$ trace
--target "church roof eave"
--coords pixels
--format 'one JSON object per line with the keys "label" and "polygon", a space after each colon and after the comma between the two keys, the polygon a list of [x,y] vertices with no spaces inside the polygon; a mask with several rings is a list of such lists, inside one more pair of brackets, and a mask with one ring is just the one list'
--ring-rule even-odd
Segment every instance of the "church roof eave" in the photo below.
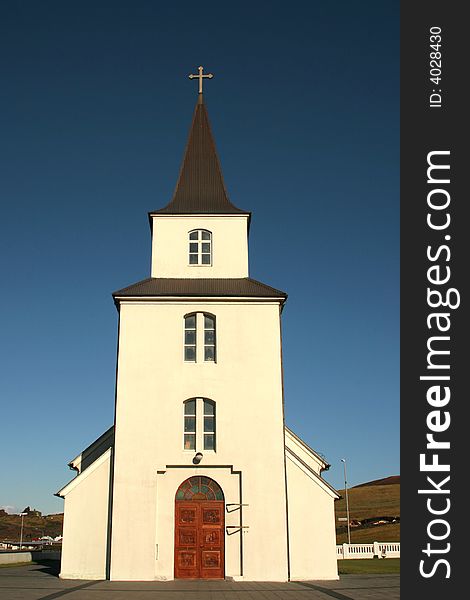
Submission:
{"label": "church roof eave", "polygon": [[103,453],[92,463],[85,469],[78,474],[70,481],[63,487],[54,494],[55,496],[63,498],[78,485],[98,468],[103,463],[111,458],[111,446]]}
{"label": "church roof eave", "polygon": [[114,424],[90,444],[68,463],[69,468],[78,472],[79,473],[85,469],[104,453],[108,448],[114,446]]}
{"label": "church roof eave", "polygon": [[165,217],[166,216],[185,216],[196,217],[219,216],[246,216],[250,221],[252,213],[248,211],[240,211],[236,213],[221,210],[217,211],[204,211],[192,211],[170,212],[151,211],[147,213],[150,221],[153,216]]}
{"label": "church roof eave", "polygon": [[218,213],[210,212],[199,212],[195,213],[187,212],[176,213],[178,212],[166,213],[162,213],[158,211],[152,211],[147,213],[151,232],[153,236],[153,217],[175,217],[173,216],[183,217],[187,216],[192,217],[216,217],[220,216],[224,217],[228,216],[232,217],[239,216],[237,217],[246,216],[247,218],[247,224],[248,234],[250,233],[251,221],[252,217],[252,213],[247,211],[242,211],[236,214],[225,212],[216,212]]}
{"label": "church roof eave", "polygon": [[337,490],[310,467],[307,463],[288,447],[286,445],[286,455],[299,467],[321,486],[324,490],[328,492],[331,497],[335,500],[341,499],[341,496]]}
{"label": "church roof eave", "polygon": [[248,277],[243,278],[155,278],[151,277],[112,293],[116,305],[122,299],[140,299],[178,297],[183,298],[232,298],[254,300],[276,300],[283,304],[287,299],[286,293]]}
{"label": "church roof eave", "polygon": [[331,465],[326,461],[325,457],[318,453],[305,442],[297,435],[285,424],[285,432],[289,435],[298,443],[302,446],[305,451],[309,454],[318,462],[322,465],[321,471],[325,471],[329,469]]}

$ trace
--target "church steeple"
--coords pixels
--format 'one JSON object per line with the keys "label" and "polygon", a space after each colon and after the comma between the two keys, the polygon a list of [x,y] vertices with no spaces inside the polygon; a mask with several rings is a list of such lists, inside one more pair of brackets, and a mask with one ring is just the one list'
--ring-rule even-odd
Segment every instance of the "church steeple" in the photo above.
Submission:
{"label": "church steeple", "polygon": [[[204,101],[202,91],[200,91],[198,97],[181,168],[173,196],[169,204],[161,209],[153,211],[150,215],[157,214],[250,214],[233,205],[228,198],[216,149],[209,122],[208,114]],[[202,77],[209,77],[209,75],[202,75],[202,70],[200,66],[200,90],[202,89]]]}
{"label": "church steeple", "polygon": [[152,265],[151,274],[153,278],[239,278],[248,277],[248,232],[251,214],[237,207],[230,202],[225,186],[204,100],[202,89],[204,78],[210,79],[213,74],[203,74],[201,66],[198,74],[189,77],[199,79],[199,92],[186,147],[174,194],[166,207],[148,213],[152,234]]}

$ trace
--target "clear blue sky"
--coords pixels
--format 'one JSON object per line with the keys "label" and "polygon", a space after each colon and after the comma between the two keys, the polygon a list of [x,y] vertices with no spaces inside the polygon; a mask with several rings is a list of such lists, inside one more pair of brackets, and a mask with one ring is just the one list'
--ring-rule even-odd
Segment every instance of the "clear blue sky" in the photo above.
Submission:
{"label": "clear blue sky", "polygon": [[201,64],[216,77],[207,84],[205,96],[230,198],[238,206],[253,212],[250,243],[250,276],[289,292],[283,318],[286,423],[332,463],[326,479],[336,487],[343,487],[342,457],[347,457],[350,486],[399,472],[399,1],[327,2],[193,2],[115,1],[49,2],[3,2],[0,9],[1,89],[0,94],[1,302],[0,372],[1,420],[0,505],[21,509],[28,504],[46,512],[62,511],[62,501],[51,495],[73,476],[66,463],[113,423],[117,317],[110,293],[150,275],[150,235],[146,212],[166,205],[174,188],[196,98],[197,84],[186,77]]}

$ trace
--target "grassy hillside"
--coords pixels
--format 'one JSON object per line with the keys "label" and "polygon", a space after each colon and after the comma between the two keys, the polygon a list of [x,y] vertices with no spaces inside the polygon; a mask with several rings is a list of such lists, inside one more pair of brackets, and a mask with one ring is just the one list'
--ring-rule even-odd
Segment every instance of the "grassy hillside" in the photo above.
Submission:
{"label": "grassy hillside", "polygon": [[[374,541],[381,542],[400,542],[400,523],[391,523],[393,524],[382,525],[366,528],[356,527],[358,528],[351,528],[351,544],[360,543],[373,543]],[[337,534],[336,536],[337,544],[348,543],[346,528],[341,528],[341,532],[339,534],[337,528]]]}
{"label": "grassy hillside", "polygon": [[[400,517],[400,481],[398,475],[390,478],[367,483],[348,489],[350,522],[383,517]],[[394,523],[372,526],[361,525],[357,527],[351,526],[351,543],[371,543],[375,541],[400,541],[400,523]],[[343,498],[335,503],[337,544],[347,542],[347,527],[345,522],[338,521],[338,518],[346,518],[346,504],[344,490],[338,490]]]}
{"label": "grassy hillside", "polygon": [[[54,514],[52,515],[40,516],[28,515],[24,517],[23,536],[23,541],[26,542],[30,540],[44,536],[56,537],[62,534],[63,522],[63,514]],[[10,515],[0,510],[0,541],[19,541],[21,528],[21,517],[18,515]]]}

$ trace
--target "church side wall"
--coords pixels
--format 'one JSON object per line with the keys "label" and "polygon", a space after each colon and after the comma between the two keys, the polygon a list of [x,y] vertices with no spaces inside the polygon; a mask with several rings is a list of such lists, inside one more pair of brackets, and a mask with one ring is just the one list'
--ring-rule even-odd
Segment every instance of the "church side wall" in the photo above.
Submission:
{"label": "church side wall", "polygon": [[[121,316],[116,417],[111,579],[135,580],[170,579],[174,578],[174,499],[179,484],[191,475],[206,475],[216,480],[224,491],[226,503],[243,503],[243,524],[250,526],[241,532],[232,530],[225,536],[226,552],[226,576],[251,580],[285,581],[287,577],[287,542],[280,344],[279,305],[275,302],[241,302],[219,301],[212,303],[166,301],[151,303],[122,303]],[[196,451],[183,449],[183,401],[195,397],[209,398],[216,402],[217,451],[202,450],[204,458],[197,467],[192,463]],[[185,363],[183,359],[183,317],[194,310],[216,314],[217,342],[217,362]],[[240,510],[225,514],[227,525],[240,524]]]}
{"label": "church side wall", "polygon": [[93,471],[87,475],[85,470],[79,477],[84,477],[80,483],[65,495],[63,537],[60,577],[66,579],[106,579],[106,560],[108,513],[109,480],[110,472],[110,456]]}
{"label": "church side wall", "polygon": [[289,535],[290,545],[290,572],[292,580],[319,580],[338,579],[337,569],[334,500],[320,485],[287,457],[286,461],[288,490]]}

